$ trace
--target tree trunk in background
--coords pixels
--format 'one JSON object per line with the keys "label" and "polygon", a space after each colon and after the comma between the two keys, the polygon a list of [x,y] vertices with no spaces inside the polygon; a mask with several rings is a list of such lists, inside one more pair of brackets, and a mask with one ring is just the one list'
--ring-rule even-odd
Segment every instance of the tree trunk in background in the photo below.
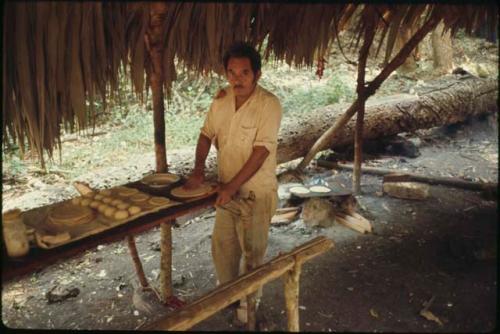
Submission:
{"label": "tree trunk in background", "polygon": [[442,74],[451,72],[453,68],[453,51],[452,47],[451,34],[450,30],[447,30],[443,35],[444,27],[444,23],[441,21],[431,35],[431,40],[433,52],[433,66],[435,71]]}
{"label": "tree trunk in background", "polygon": [[[412,95],[399,95],[379,98],[371,97],[366,103],[363,138],[366,140],[404,132],[461,122],[470,116],[477,116],[497,112],[498,108],[497,104],[498,84],[497,80],[477,78],[473,77],[447,76],[439,79],[417,89],[418,96]],[[340,118],[351,104],[347,103],[336,104],[305,112],[303,116],[283,120],[279,134],[277,158],[279,164],[305,156],[317,139]],[[194,159],[194,147],[170,155],[170,160],[182,162],[177,164],[174,173],[186,174],[190,172]],[[354,135],[355,119],[351,119],[343,129],[336,135],[331,143],[331,148],[353,145]],[[212,178],[216,176],[216,167],[215,150],[213,147],[206,164],[206,176]]]}
{"label": "tree trunk in background", "polygon": [[[392,50],[386,50],[384,58],[383,67],[387,65],[391,59],[391,55],[396,54],[405,44],[411,37],[415,33],[416,29],[410,26],[403,26],[400,30],[394,42],[394,46]],[[419,47],[417,45],[404,62],[397,70],[401,73],[407,74],[410,73],[416,69],[416,63],[420,58]]]}
{"label": "tree trunk in background", "polygon": [[[407,42],[410,39],[414,32],[411,26],[403,26],[400,31],[396,38],[394,50],[391,54],[397,53]],[[417,48],[415,51],[411,52],[409,56],[407,57],[405,61],[397,70],[398,73],[407,74],[414,72],[416,69],[416,55],[418,51]]]}

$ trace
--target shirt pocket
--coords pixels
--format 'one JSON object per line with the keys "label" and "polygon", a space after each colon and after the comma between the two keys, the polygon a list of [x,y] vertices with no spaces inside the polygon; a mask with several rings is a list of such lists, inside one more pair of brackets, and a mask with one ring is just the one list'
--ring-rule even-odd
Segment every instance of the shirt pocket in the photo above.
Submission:
{"label": "shirt pocket", "polygon": [[255,140],[257,129],[256,127],[240,127],[238,137],[238,142],[241,146],[246,147],[252,147]]}

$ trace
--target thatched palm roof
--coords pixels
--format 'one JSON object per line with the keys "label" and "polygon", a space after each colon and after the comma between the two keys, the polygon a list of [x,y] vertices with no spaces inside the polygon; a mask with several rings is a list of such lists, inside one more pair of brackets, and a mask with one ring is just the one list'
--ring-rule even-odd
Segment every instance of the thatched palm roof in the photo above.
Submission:
{"label": "thatched palm roof", "polygon": [[[26,137],[31,149],[37,150],[41,158],[44,150],[51,153],[60,136],[60,126],[81,129],[91,125],[95,116],[94,101],[99,100],[105,102],[118,88],[119,67],[128,70],[136,92],[141,95],[147,82],[144,75],[150,70],[150,62],[144,41],[149,22],[150,8],[148,3],[88,2],[38,2],[34,3],[6,2],[4,10],[3,139],[12,138],[22,146]],[[496,29],[497,9],[496,3],[477,5],[447,5],[427,4],[405,5],[321,4],[302,4],[173,3],[169,3],[165,22],[163,61],[167,94],[175,77],[174,58],[183,66],[198,73],[221,72],[220,59],[225,49],[235,40],[246,40],[259,48],[266,58],[273,56],[290,64],[312,67],[338,35],[338,30],[354,19],[355,31],[362,37],[368,18],[376,22],[376,29],[391,47],[400,26],[407,24],[419,24],[428,19],[443,19],[446,26],[454,32],[463,27],[469,34],[486,22],[493,23],[492,29]]]}

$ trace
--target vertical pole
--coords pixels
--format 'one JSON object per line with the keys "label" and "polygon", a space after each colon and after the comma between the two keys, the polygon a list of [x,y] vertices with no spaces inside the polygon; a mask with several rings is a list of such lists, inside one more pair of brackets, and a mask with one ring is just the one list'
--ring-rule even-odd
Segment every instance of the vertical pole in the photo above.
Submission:
{"label": "vertical pole", "polygon": [[163,83],[164,85],[163,64],[162,58],[163,52],[163,23],[165,19],[167,8],[166,3],[160,2],[154,2],[150,4],[150,21],[146,36],[148,49],[152,65],[150,77],[153,102],[154,138],[155,146],[156,168],[156,172],[167,172],[166,150],[165,145],[164,94]]}
{"label": "vertical pole", "polygon": [[296,263],[293,269],[287,272],[284,276],[284,290],[286,306],[287,317],[288,323],[288,332],[300,332],[299,321],[299,282],[301,270],[301,265],[296,262]]}
{"label": "vertical pole", "polygon": [[160,270],[160,289],[162,297],[164,302],[167,302],[169,298],[173,295],[172,288],[172,269],[172,246],[171,223],[162,223],[161,226],[161,234],[160,247],[161,251]]}
{"label": "vertical pole", "polygon": [[353,191],[355,195],[360,193],[361,166],[362,158],[362,142],[364,120],[365,104],[364,100],[360,105],[357,113],[355,133],[354,154],[353,184]]}
{"label": "vertical pole", "polygon": [[363,17],[363,18],[366,25],[363,43],[359,53],[358,64],[357,91],[358,99],[360,99],[360,103],[357,111],[357,115],[355,133],[355,149],[353,175],[353,192],[358,195],[360,191],[361,163],[362,161],[362,148],[363,128],[365,107],[365,103],[368,96],[366,93],[365,82],[365,69],[370,47],[372,44],[375,33],[375,16],[368,14]]}
{"label": "vertical pole", "polygon": [[[164,85],[163,62],[162,58],[164,41],[163,40],[163,30],[167,9],[167,4],[163,2],[152,2],[149,7],[150,11],[150,20],[148,29],[145,38],[152,65],[150,77],[153,102],[154,135],[155,147],[156,169],[156,173],[166,172],[168,168],[166,154],[165,140],[164,99]],[[172,253],[171,223],[164,223],[160,225],[161,233],[161,255],[160,278],[160,290],[164,301],[168,301],[168,297],[172,296],[171,275]]]}

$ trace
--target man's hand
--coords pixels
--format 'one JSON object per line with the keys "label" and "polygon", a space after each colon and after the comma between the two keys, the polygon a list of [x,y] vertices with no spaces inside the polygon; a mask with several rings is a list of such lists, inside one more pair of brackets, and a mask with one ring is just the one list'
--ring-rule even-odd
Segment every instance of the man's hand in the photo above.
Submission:
{"label": "man's hand", "polygon": [[194,171],[189,177],[186,182],[183,186],[186,189],[195,189],[199,187],[205,180],[204,174],[205,173],[201,172]]}
{"label": "man's hand", "polygon": [[232,200],[233,196],[235,195],[238,190],[239,189],[232,186],[228,183],[229,184],[221,184],[217,190],[218,194],[217,198],[215,202],[215,205],[224,205]]}

